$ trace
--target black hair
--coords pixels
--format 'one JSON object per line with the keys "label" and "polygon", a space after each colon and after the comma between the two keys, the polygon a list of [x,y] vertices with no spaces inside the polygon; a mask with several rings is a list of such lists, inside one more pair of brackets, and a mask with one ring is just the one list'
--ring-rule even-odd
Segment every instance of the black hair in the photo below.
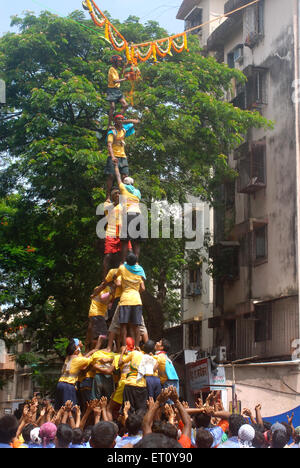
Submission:
{"label": "black hair", "polygon": [[268,421],[263,420],[263,423],[265,432],[270,430],[272,426],[272,425],[273,424]]}
{"label": "black hair", "polygon": [[74,341],[71,341],[68,345],[66,349],[66,355],[69,356],[73,355],[75,352],[77,348],[76,343],[75,345]]}
{"label": "black hair", "polygon": [[82,443],[83,433],[82,429],[78,428],[74,428],[73,430],[72,443],[75,444],[80,445]]}
{"label": "black hair", "polygon": [[112,422],[106,421],[101,421],[94,426],[92,430],[91,436],[90,443],[93,448],[112,448],[116,437],[118,433],[118,428],[116,424]]}
{"label": "black hair", "polygon": [[111,195],[112,193],[112,192],[116,191],[120,192],[120,191],[119,187],[116,186],[112,187],[112,188],[110,192]]}
{"label": "black hair", "polygon": [[199,428],[197,431],[196,436],[196,444],[197,448],[202,448],[207,449],[212,447],[214,440],[214,439],[211,433],[207,430],[203,428]]}
{"label": "black hair", "polygon": [[263,427],[260,424],[254,423],[250,425],[256,430],[254,431],[263,433],[265,432]]}
{"label": "black hair", "polygon": [[263,432],[259,430],[257,431],[256,429],[255,434],[255,436],[252,442],[252,444],[254,448],[263,448],[267,445]]}
{"label": "black hair", "polygon": [[133,252],[129,252],[126,258],[126,261],[128,265],[133,266],[137,263],[137,257]]}
{"label": "black hair", "polygon": [[32,424],[26,424],[22,431],[22,436],[24,440],[25,443],[31,443],[30,434],[31,430],[33,430],[36,426]]}
{"label": "black hair", "polygon": [[166,338],[162,338],[162,345],[165,352],[168,352],[169,351],[171,347],[170,343]]}
{"label": "black hair", "polygon": [[58,443],[59,448],[68,448],[68,447],[72,441],[73,435],[73,431],[71,427],[69,425],[65,424],[59,424],[57,428],[56,439],[57,437]]}
{"label": "black hair", "polygon": [[93,426],[88,426],[84,429],[82,437],[82,443],[87,443],[90,439],[92,431]]}
{"label": "black hair", "polygon": [[233,436],[238,436],[238,432],[241,426],[247,424],[247,420],[242,416],[237,414],[231,414],[229,418],[229,431],[232,437]]}
{"label": "black hair", "polygon": [[274,448],[284,448],[284,447],[288,442],[288,437],[286,432],[282,430],[277,430],[272,434],[271,447]]}
{"label": "black hair", "polygon": [[196,426],[199,428],[208,428],[210,424],[211,420],[211,416],[208,414],[202,413],[198,413],[200,414],[196,414],[195,419]]}
{"label": "black hair", "polygon": [[18,427],[18,422],[15,416],[11,415],[6,415],[0,418],[0,443],[9,444],[16,435]]}
{"label": "black hair", "polygon": [[177,448],[182,449],[182,447],[180,443],[172,438],[166,436],[160,433],[152,433],[144,436],[143,439],[136,444],[135,443],[134,448]]}
{"label": "black hair", "polygon": [[152,427],[152,433],[161,434],[165,435],[167,437],[177,440],[178,438],[178,431],[176,427],[170,423],[165,421],[154,421]]}
{"label": "black hair", "polygon": [[126,430],[130,436],[134,436],[138,434],[142,427],[143,418],[144,416],[144,412],[138,411],[136,412],[129,412],[126,420],[125,427]]}
{"label": "black hair", "polygon": [[287,435],[288,440],[292,438],[293,436],[293,431],[290,425],[286,422],[281,422],[281,424],[285,427]]}
{"label": "black hair", "polygon": [[142,350],[147,354],[154,353],[155,349],[155,342],[151,340],[149,340],[143,345]]}

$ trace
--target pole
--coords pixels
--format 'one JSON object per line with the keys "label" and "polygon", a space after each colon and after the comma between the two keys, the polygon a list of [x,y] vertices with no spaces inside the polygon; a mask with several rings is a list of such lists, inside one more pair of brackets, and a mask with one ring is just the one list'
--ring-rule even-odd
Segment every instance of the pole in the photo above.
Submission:
{"label": "pole", "polygon": [[299,107],[300,95],[300,73],[299,69],[300,63],[299,57],[300,31],[300,0],[294,0],[294,12],[293,16],[294,30],[294,66],[295,72],[294,79],[295,91],[294,95],[295,113],[295,129],[296,151],[296,193],[297,215],[297,250],[298,292],[298,339],[300,339],[300,303],[299,299],[300,287],[300,277],[299,273],[300,263],[300,131],[299,127],[300,121]]}

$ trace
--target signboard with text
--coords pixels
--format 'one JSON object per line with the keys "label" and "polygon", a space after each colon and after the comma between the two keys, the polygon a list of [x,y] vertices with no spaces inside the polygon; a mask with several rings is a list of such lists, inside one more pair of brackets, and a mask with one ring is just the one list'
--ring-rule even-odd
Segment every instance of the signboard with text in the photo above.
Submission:
{"label": "signboard with text", "polygon": [[217,390],[223,390],[226,383],[225,371],[224,367],[218,366],[216,370],[212,371],[211,366],[211,362],[209,358],[205,358],[192,363],[187,364],[190,390],[194,393],[199,392],[204,389]]}

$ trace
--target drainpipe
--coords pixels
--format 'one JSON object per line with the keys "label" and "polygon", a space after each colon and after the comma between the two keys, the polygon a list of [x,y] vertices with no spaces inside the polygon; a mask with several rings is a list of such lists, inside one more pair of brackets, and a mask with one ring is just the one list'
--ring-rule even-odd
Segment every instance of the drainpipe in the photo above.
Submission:
{"label": "drainpipe", "polygon": [[299,272],[300,268],[300,127],[299,129],[300,121],[300,72],[299,68],[300,64],[299,52],[300,38],[300,0],[294,0],[294,11],[293,15],[294,29],[294,42],[295,70],[295,74],[294,78],[295,82],[295,92],[294,97],[295,103],[295,126],[296,148],[296,173],[297,219],[297,258],[298,302],[298,321],[299,325],[298,330],[298,339],[300,339],[300,302],[299,298],[300,290],[300,276]]}

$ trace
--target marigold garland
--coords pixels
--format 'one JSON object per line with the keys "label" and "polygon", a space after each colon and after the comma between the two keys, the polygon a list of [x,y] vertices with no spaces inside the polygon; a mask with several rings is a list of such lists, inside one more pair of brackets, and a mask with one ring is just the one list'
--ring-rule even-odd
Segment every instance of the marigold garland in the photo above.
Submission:
{"label": "marigold garland", "polygon": [[[163,39],[155,41],[151,41],[141,44],[136,45],[134,44],[129,44],[121,34],[113,25],[98,7],[94,0],[84,0],[83,5],[84,9],[88,10],[93,21],[97,26],[105,28],[105,37],[112,45],[116,51],[120,52],[125,50],[127,61],[130,63],[136,64],[138,60],[142,62],[145,62],[151,58],[156,62],[158,56],[163,58],[171,54],[171,48],[177,53],[180,53],[184,50],[188,50],[187,45],[187,37],[185,32]],[[175,41],[179,39],[182,39],[182,44]]]}

